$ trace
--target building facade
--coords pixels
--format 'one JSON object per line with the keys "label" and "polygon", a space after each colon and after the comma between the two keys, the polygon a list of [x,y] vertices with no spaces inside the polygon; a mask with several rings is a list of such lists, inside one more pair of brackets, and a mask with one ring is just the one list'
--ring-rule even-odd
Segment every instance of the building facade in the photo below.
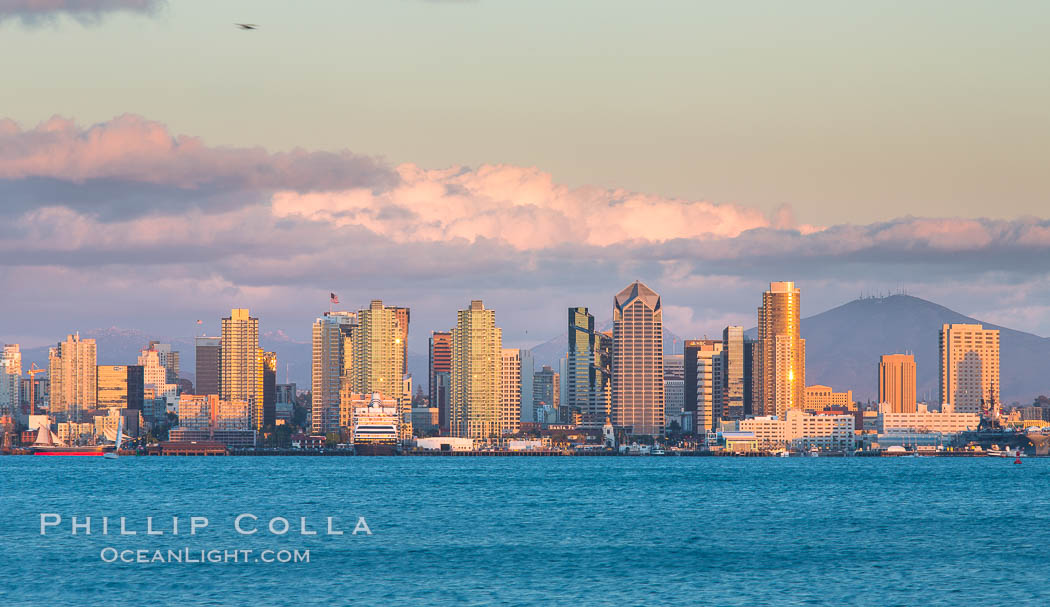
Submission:
{"label": "building facade", "polygon": [[522,350],[503,348],[501,360],[500,395],[500,426],[502,434],[517,434],[520,429],[521,405],[521,382]]}
{"label": "building facade", "polygon": [[722,344],[722,378],[720,412],[722,418],[732,420],[744,419],[745,413],[745,381],[744,328],[740,326],[728,326],[723,329]]}
{"label": "building facade", "polygon": [[324,434],[340,430],[340,417],[341,389],[347,369],[347,354],[352,352],[352,340],[356,324],[356,315],[348,312],[336,312],[317,318],[312,326],[311,401],[311,431],[315,434]]}
{"label": "building facade", "polygon": [[200,395],[219,394],[221,379],[221,337],[195,337],[195,380],[194,393]]}
{"label": "building facade", "polygon": [[20,389],[22,369],[22,360],[19,344],[5,344],[0,355],[0,415],[13,415],[19,409],[20,401]]}
{"label": "building facade", "polygon": [[802,409],[804,402],[805,374],[805,340],[800,338],[800,291],[793,282],[771,282],[769,290],[763,293],[762,305],[758,309],[758,337],[755,352],[755,372],[753,376],[754,390],[753,404],[756,414],[784,416],[789,409]]}
{"label": "building facade", "polygon": [[500,423],[500,381],[502,369],[502,334],[495,321],[495,311],[485,308],[481,300],[473,300],[467,309],[458,311],[456,328],[452,331],[453,345],[450,410],[450,431],[453,436],[486,439],[496,439],[504,433]]}
{"label": "building facade", "polygon": [[[221,320],[221,329],[220,400],[249,402],[249,410],[254,412],[260,396],[262,372],[260,366],[259,345],[259,327],[258,318],[250,316],[249,309],[231,309],[231,315]],[[262,427],[262,417],[253,421],[256,427]]]}
{"label": "building facade", "polygon": [[600,429],[611,414],[611,360],[612,340],[610,334],[596,331],[594,319],[586,307],[568,308],[568,348],[564,374],[560,378],[560,382],[564,387],[565,399],[559,406],[581,414],[581,426]]}
{"label": "building facade", "polygon": [[659,294],[637,280],[617,294],[614,299],[613,322],[612,377],[612,421],[615,426],[626,428],[637,435],[659,435],[663,433],[665,406],[664,383],[662,306]]}
{"label": "building facade", "polygon": [[78,333],[67,336],[67,339],[49,350],[50,414],[62,417],[79,422],[80,412],[96,408],[97,398],[97,347],[94,339],[81,339]]}
{"label": "building facade", "polygon": [[843,407],[849,409],[856,408],[853,400],[852,389],[845,392],[835,392],[831,387],[823,385],[806,386],[804,397],[803,409],[810,411],[821,411],[833,407]]}
{"label": "building facade", "polygon": [[452,364],[452,332],[436,331],[431,333],[429,340],[428,390],[430,405],[438,409],[439,427],[443,432],[447,432],[449,427],[449,401],[450,379]]}
{"label": "building facade", "polygon": [[916,367],[913,355],[903,354],[881,355],[878,367],[878,393],[879,403],[890,403],[893,413],[912,413],[916,411],[917,400],[916,393]]}
{"label": "building facade", "polygon": [[998,330],[985,330],[981,324],[944,324],[940,332],[940,402],[953,404],[955,411],[967,413],[981,413],[997,415],[1000,404],[1000,375],[999,352],[1000,338]]}
{"label": "building facade", "polygon": [[144,391],[144,368],[140,365],[99,365],[97,369],[97,386],[96,405],[98,409],[128,409],[141,411],[143,407]]}

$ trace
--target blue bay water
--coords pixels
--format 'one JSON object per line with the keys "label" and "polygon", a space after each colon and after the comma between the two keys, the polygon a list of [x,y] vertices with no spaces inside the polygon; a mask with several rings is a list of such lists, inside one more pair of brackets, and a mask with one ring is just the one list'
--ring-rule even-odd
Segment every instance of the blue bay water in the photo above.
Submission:
{"label": "blue bay water", "polygon": [[[369,458],[365,457],[123,458],[113,462],[92,458],[0,457],[0,599],[69,605],[133,601],[146,604],[209,605],[339,605],[343,604],[510,605],[970,605],[1046,604],[1050,574],[1050,459],[1029,459],[1017,466],[1010,459],[888,458]],[[119,549],[309,549],[310,563],[104,563],[99,554],[107,545]],[[267,535],[264,522],[277,515],[290,519],[297,530],[302,515],[318,536]],[[233,530],[233,516],[247,512],[259,516],[260,533],[242,537]],[[174,515],[183,517],[181,535],[144,536],[146,516],[168,531]],[[70,535],[70,516],[95,518],[93,535]],[[40,536],[39,516],[43,511],[62,514],[62,525]],[[188,516],[208,516],[211,525],[196,536],[188,535]],[[114,519],[124,515],[137,536],[116,536]],[[344,536],[324,536],[327,516],[335,516]],[[364,517],[373,535],[350,535],[357,517]],[[110,516],[110,536],[97,534],[100,516]]]}

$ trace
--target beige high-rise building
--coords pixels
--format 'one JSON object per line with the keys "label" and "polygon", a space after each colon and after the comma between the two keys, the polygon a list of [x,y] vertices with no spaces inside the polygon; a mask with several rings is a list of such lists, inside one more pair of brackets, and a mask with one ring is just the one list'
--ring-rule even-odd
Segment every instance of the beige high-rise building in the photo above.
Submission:
{"label": "beige high-rise building", "polygon": [[916,366],[913,355],[903,354],[890,354],[880,356],[878,371],[878,385],[879,403],[888,403],[891,407],[890,412],[895,413],[915,413],[917,405],[916,390]]}
{"label": "beige high-rise building", "polygon": [[782,420],[789,409],[803,409],[805,398],[805,340],[800,338],[800,291],[793,282],[772,282],[768,291],[763,293],[762,306],[758,308],[758,339],[754,350],[753,405],[756,414],[779,416]]}
{"label": "beige high-rise building", "polygon": [[81,411],[96,408],[97,398],[97,347],[94,339],[81,339],[78,334],[68,335],[66,340],[49,349],[50,414],[65,414],[69,420],[78,421]]}
{"label": "beige high-rise building", "polygon": [[356,314],[348,312],[336,312],[317,318],[313,324],[312,331],[311,431],[317,435],[340,430],[341,387],[348,370],[352,367],[353,335],[356,328]]}
{"label": "beige high-rise building", "polygon": [[1000,405],[1000,369],[999,352],[1000,338],[998,330],[985,330],[981,324],[944,324],[940,332],[940,395],[942,403],[951,403],[957,413],[981,413],[985,411],[992,415],[996,414]]}
{"label": "beige high-rise building", "polygon": [[406,392],[406,351],[405,344],[408,332],[407,322],[409,317],[408,308],[384,306],[382,300],[372,300],[368,308],[357,311],[358,325],[353,332],[350,356],[351,362],[348,378],[349,386],[343,393],[362,394],[378,393],[385,399],[397,399],[403,439],[411,436],[411,388],[409,383]]}
{"label": "beige high-rise building", "polygon": [[500,422],[501,434],[515,434],[520,430],[521,402],[521,379],[522,351],[516,348],[512,349],[503,348],[502,353],[500,388]]}
{"label": "beige high-rise building", "polygon": [[636,281],[615,295],[614,302],[612,364],[612,423],[616,426],[628,428],[634,435],[662,435],[665,421],[662,306],[660,296],[641,282]]}
{"label": "beige high-rise building", "polygon": [[[246,401],[250,411],[255,412],[257,403],[261,398],[261,384],[262,374],[258,332],[258,318],[251,317],[248,309],[231,309],[231,316],[221,319],[221,329],[220,400],[231,401]],[[254,428],[261,428],[263,420],[261,416],[252,420]]]}
{"label": "beige high-rise building", "polygon": [[485,309],[482,300],[473,300],[468,309],[458,311],[457,325],[452,332],[452,359],[450,413],[450,431],[453,436],[484,439],[497,438],[502,435],[500,382],[502,370],[502,331],[496,326],[494,310]]}

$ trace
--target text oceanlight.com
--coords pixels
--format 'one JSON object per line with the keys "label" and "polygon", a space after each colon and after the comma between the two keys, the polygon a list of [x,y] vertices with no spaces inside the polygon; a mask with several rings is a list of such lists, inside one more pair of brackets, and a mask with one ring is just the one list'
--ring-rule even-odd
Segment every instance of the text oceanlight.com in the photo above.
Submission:
{"label": "text oceanlight.com", "polygon": [[263,550],[243,549],[189,549],[191,548],[159,550],[139,549],[135,550],[106,547],[100,551],[100,559],[107,563],[170,563],[193,564],[244,563],[310,563],[310,551],[295,549],[267,549]]}

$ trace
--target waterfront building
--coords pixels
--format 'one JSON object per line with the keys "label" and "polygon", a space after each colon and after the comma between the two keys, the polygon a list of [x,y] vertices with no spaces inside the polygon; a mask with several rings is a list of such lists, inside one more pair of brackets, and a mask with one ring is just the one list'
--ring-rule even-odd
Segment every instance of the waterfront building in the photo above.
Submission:
{"label": "waterfront building", "polygon": [[496,326],[494,310],[485,308],[481,300],[473,300],[468,308],[458,312],[456,328],[452,331],[453,345],[450,410],[450,431],[453,436],[484,439],[497,438],[504,434],[500,422],[500,383],[502,360],[502,331]]}
{"label": "waterfront building", "polygon": [[96,405],[98,409],[126,409],[142,411],[144,402],[144,368],[140,365],[98,365],[97,370],[97,384]]}
{"label": "waterfront building", "polygon": [[877,427],[881,433],[888,433],[901,431],[922,432],[934,432],[946,434],[957,434],[961,432],[977,430],[980,423],[980,413],[960,411],[950,403],[942,404],[940,411],[930,411],[925,403],[918,405],[915,412],[897,412],[891,403],[881,403],[879,407]]}
{"label": "waterfront building", "polygon": [[815,412],[820,411],[833,407],[843,407],[847,409],[855,409],[855,404],[853,400],[852,389],[845,392],[835,392],[831,387],[823,385],[806,386],[802,409]]}
{"label": "waterfront building", "polygon": [[[221,330],[220,399],[228,401],[245,401],[249,403],[249,409],[255,412],[260,399],[262,372],[260,367],[258,318],[250,317],[249,308],[231,309],[231,315],[222,319]],[[261,428],[263,419],[260,415],[253,423],[255,428]]]}
{"label": "waterfront building", "polygon": [[428,391],[431,406],[438,408],[439,418],[438,424],[442,431],[448,432],[449,424],[449,401],[450,379],[452,364],[452,333],[443,331],[433,331],[429,339],[429,348]]}
{"label": "waterfront building", "polygon": [[720,415],[721,419],[739,420],[745,416],[745,375],[744,328],[740,326],[728,326],[723,329],[722,346],[721,377],[722,381],[719,406]]}
{"label": "waterfront building", "polygon": [[819,450],[851,451],[855,449],[855,416],[848,414],[811,413],[797,409],[789,409],[785,416],[762,416],[740,420],[739,431],[752,432],[759,447],[764,449],[787,448],[804,451],[815,448]]}
{"label": "waterfront building", "polygon": [[999,330],[985,330],[981,324],[944,324],[940,332],[940,402],[953,404],[956,412],[998,414],[1000,391]]}
{"label": "waterfront building", "polygon": [[684,355],[680,354],[665,355],[664,364],[665,423],[669,426],[674,421],[680,423],[681,417],[685,409],[684,388]]}
{"label": "waterfront building", "polygon": [[49,349],[50,414],[56,416],[77,421],[81,411],[95,409],[97,401],[97,347],[94,339],[83,339],[76,333],[67,336],[66,340]]}
{"label": "waterfront building", "polygon": [[195,337],[195,380],[194,393],[203,395],[219,394],[221,378],[221,337]]}
{"label": "waterfront building", "polygon": [[503,348],[501,360],[500,395],[500,425],[502,434],[516,434],[520,429],[521,403],[521,377],[522,349],[515,349]]}
{"label": "waterfront building", "polygon": [[661,435],[664,429],[663,338],[662,308],[659,294],[637,280],[617,294],[614,299],[612,366],[612,394],[611,411],[613,424],[638,435]]}
{"label": "waterfront building", "polygon": [[611,334],[596,331],[594,319],[586,307],[568,308],[568,347],[564,374],[559,379],[564,388],[565,398],[561,408],[580,412],[583,427],[600,428],[610,415],[611,399],[611,359],[612,341]]}
{"label": "waterfront building", "polygon": [[916,411],[916,367],[913,355],[904,354],[881,355],[878,367],[878,397],[880,403],[889,403],[894,413],[911,413]]}
{"label": "waterfront building", "polygon": [[312,325],[311,403],[311,431],[315,434],[325,434],[340,429],[339,416],[342,384],[348,367],[348,360],[352,355],[352,340],[356,326],[356,314],[348,312],[334,312],[317,318]]}
{"label": "waterfront building", "polygon": [[19,344],[5,344],[0,355],[0,416],[11,416],[18,412],[20,401],[20,389],[22,369],[22,362]]}
{"label": "waterfront building", "polygon": [[769,289],[763,293],[762,304],[758,309],[758,338],[755,353],[753,383],[755,412],[765,415],[776,415],[783,418],[788,410],[802,408],[804,403],[805,371],[805,340],[800,338],[800,291],[793,282],[772,282]]}

